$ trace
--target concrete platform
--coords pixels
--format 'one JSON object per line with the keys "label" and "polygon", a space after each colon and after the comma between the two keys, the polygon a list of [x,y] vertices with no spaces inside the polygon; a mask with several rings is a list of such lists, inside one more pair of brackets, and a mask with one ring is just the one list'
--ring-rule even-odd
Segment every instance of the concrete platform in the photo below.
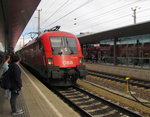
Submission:
{"label": "concrete platform", "polygon": [[89,63],[85,63],[87,69],[92,70],[103,72],[115,74],[126,76],[139,79],[141,80],[150,81],[150,70],[148,69],[133,68],[132,66],[132,68],[124,66],[120,66],[108,65],[103,65],[94,63],[90,64]]}
{"label": "concrete platform", "polygon": [[[22,92],[19,96],[17,104],[17,107],[22,109],[24,110],[24,114],[15,117],[80,117],[80,115],[72,109],[66,104],[58,97],[52,92],[48,89],[29,72],[21,66],[22,73],[23,87]],[[4,96],[5,92],[3,89],[0,89],[0,117],[11,117],[11,111],[9,101],[9,99],[8,99]]]}

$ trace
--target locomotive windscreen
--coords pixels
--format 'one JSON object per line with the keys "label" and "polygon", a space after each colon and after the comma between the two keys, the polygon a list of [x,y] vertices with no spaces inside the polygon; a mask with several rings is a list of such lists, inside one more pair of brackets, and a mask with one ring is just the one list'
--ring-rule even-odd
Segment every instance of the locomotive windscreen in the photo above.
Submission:
{"label": "locomotive windscreen", "polygon": [[69,55],[78,54],[77,48],[76,39],[72,37],[50,37],[50,39],[52,50],[53,55]]}

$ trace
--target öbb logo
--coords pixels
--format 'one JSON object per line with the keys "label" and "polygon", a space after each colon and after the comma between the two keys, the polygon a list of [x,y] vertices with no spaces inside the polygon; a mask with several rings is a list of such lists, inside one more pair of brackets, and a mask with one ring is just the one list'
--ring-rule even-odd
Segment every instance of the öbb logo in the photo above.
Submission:
{"label": "\u00f6bb logo", "polygon": [[63,65],[72,65],[73,63],[73,61],[63,61]]}

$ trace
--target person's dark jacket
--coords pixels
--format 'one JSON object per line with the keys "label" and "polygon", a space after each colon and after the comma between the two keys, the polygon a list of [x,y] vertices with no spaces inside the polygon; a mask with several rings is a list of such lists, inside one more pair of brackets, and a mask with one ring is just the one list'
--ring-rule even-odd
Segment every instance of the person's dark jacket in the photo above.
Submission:
{"label": "person's dark jacket", "polygon": [[10,65],[10,72],[11,76],[10,77],[11,85],[11,89],[9,89],[13,91],[17,91],[21,90],[22,85],[21,72],[21,71],[18,65],[13,63],[13,64]]}

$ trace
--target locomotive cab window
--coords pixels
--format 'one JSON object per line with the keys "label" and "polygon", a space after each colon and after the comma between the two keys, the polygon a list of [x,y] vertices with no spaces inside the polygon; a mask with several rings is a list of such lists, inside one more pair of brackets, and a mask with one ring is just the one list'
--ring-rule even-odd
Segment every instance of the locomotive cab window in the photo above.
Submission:
{"label": "locomotive cab window", "polygon": [[77,51],[78,53],[77,48],[76,39],[72,37],[50,37],[51,46],[53,55],[69,55],[78,54]]}

